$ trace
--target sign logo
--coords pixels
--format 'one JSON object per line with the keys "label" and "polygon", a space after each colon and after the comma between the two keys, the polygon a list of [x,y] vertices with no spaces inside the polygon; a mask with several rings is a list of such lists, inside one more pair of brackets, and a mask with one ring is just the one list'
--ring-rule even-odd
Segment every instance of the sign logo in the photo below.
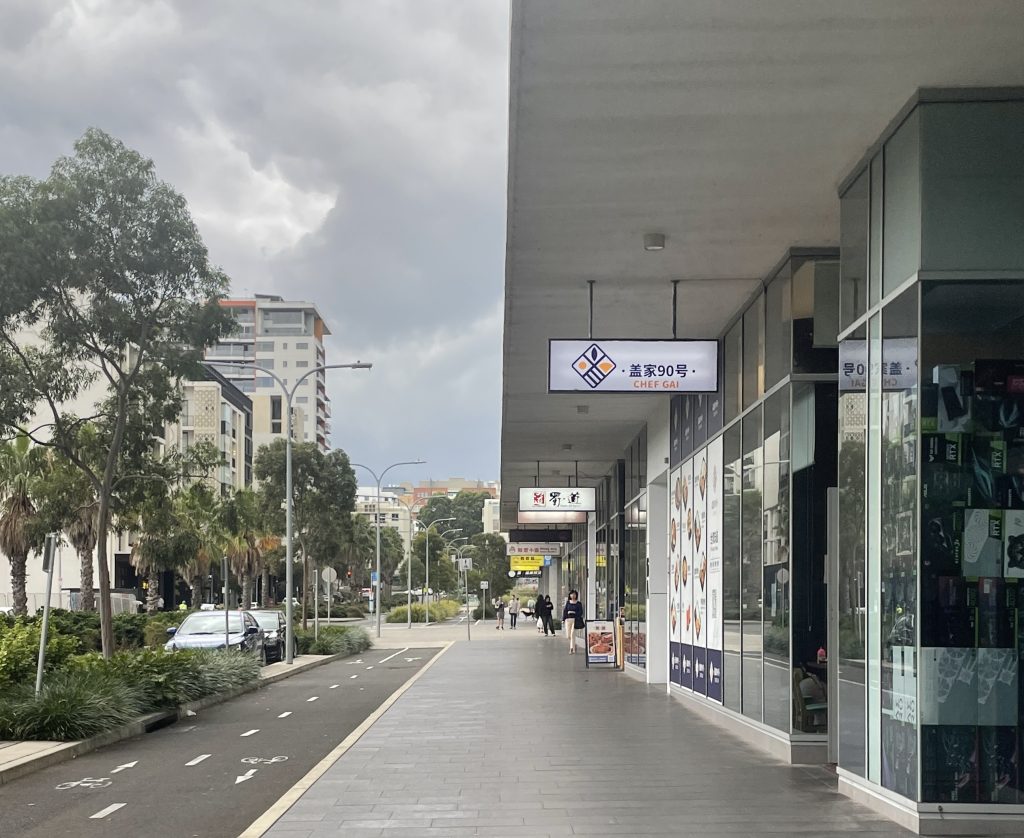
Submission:
{"label": "sign logo", "polygon": [[615,368],[615,362],[595,343],[580,355],[573,364],[573,368],[580,377],[593,389],[597,388]]}

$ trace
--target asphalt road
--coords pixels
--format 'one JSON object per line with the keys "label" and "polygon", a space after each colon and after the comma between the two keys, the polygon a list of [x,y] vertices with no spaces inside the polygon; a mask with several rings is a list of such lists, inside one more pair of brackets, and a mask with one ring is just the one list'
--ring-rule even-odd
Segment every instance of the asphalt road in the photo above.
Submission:
{"label": "asphalt road", "polygon": [[235,838],[433,656],[438,649],[410,649],[403,651],[373,650],[299,674],[204,711],[164,729],[117,744],[30,775],[0,788],[0,837],[37,838],[108,836],[171,838]]}

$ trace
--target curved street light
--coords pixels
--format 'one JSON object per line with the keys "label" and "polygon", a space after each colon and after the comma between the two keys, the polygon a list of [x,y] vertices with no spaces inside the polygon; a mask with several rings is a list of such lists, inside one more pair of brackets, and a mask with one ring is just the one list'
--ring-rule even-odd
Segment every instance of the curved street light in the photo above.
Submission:
{"label": "curved street light", "polygon": [[[272,370],[249,361],[236,362],[228,360],[208,361],[213,366],[223,365],[238,366],[262,372],[273,379],[281,388],[286,398],[286,543],[286,652],[285,663],[289,665],[294,661],[293,591],[293,520],[292,459],[293,417],[292,403],[296,390],[303,381],[311,375],[332,369],[372,369],[373,364],[359,361],[354,363],[321,365],[310,369],[297,379],[291,388]],[[314,602],[315,613],[318,613],[318,603]],[[378,535],[378,566],[379,564],[379,533]],[[307,585],[305,577],[302,584]]]}
{"label": "curved street light", "polygon": [[[429,542],[430,530],[435,524],[458,520],[454,517],[436,519],[426,526],[417,521],[417,523],[423,528],[426,537],[425,550],[425,570],[424,593],[425,619],[425,625],[429,626]],[[447,534],[454,532],[462,532],[461,528],[454,528],[441,533],[442,541]]]}
{"label": "curved street light", "polygon": [[375,520],[376,538],[376,585],[375,596],[376,618],[376,637],[381,638],[381,592],[382,586],[381,569],[380,532],[381,534],[380,517],[381,492],[382,480],[390,470],[399,466],[424,464],[426,460],[419,459],[412,461],[400,461],[387,466],[379,475],[372,469],[364,464],[352,463],[353,468],[358,467],[368,471],[376,480]]}
{"label": "curved street light", "polygon": [[[464,570],[465,578],[466,606],[467,640],[471,640],[471,628],[472,618],[469,606],[469,598],[468,569]],[[470,544],[465,544],[458,547],[453,546],[455,541],[468,540],[468,537],[463,536],[448,544],[457,555],[460,566],[463,552],[467,550],[476,549],[476,545]],[[482,613],[485,613],[485,609],[481,600]]]}

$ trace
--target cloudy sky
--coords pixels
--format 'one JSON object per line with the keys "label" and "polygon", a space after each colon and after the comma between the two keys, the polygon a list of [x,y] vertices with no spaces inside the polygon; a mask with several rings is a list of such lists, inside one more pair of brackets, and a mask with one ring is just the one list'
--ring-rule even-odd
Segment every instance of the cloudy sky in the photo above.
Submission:
{"label": "cloudy sky", "polygon": [[215,261],[232,277],[234,295],[268,292],[316,302],[334,332],[327,345],[329,363],[368,359],[376,365],[370,373],[334,371],[327,380],[333,404],[333,443],[370,466],[423,457],[429,465],[390,474],[402,478],[458,476],[497,480],[507,119],[508,10],[503,0],[166,0],[0,0],[0,172],[41,176],[89,125],[105,129],[156,162],[158,174],[186,195]]}

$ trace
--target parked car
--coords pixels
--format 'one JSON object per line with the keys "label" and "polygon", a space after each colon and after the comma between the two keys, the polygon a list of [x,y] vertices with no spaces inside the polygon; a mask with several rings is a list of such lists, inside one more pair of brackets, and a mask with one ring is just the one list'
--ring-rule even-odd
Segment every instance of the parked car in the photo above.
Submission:
{"label": "parked car", "polygon": [[[250,612],[263,630],[265,635],[264,645],[267,652],[267,661],[283,661],[286,656],[286,622],[284,614],[281,610],[271,609],[258,609]],[[295,641],[293,638],[293,657],[296,653]]]}
{"label": "parked car", "polygon": [[166,650],[173,651],[181,649],[225,649],[225,638],[229,649],[253,655],[262,663],[266,664],[265,634],[254,616],[249,611],[230,611],[227,615],[227,628],[225,624],[225,612],[200,611],[189,614],[180,626],[168,628],[166,633],[171,636],[165,645]]}

